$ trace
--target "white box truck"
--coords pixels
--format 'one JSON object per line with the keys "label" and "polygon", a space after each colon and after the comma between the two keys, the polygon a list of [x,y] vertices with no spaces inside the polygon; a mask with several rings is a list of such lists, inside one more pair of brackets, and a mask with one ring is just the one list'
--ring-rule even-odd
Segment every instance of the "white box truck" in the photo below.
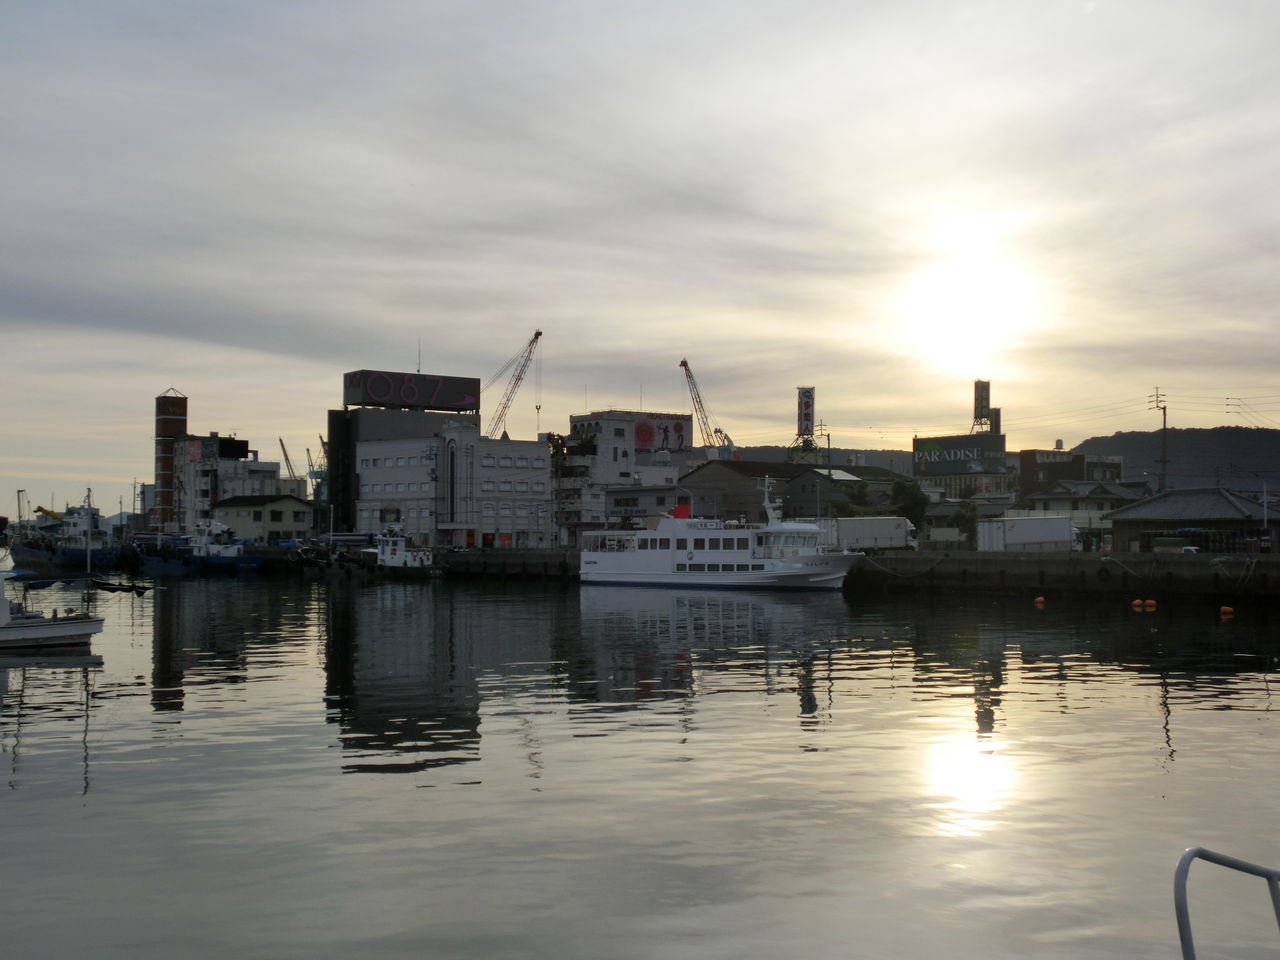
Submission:
{"label": "white box truck", "polygon": [[1035,517],[982,519],[977,522],[977,551],[1042,552],[1070,551],[1079,548],[1079,534],[1069,516],[1041,516]]}
{"label": "white box truck", "polygon": [[892,549],[914,549],[918,546],[915,527],[907,518],[894,516],[875,517],[835,518],[835,545],[844,550],[868,552]]}

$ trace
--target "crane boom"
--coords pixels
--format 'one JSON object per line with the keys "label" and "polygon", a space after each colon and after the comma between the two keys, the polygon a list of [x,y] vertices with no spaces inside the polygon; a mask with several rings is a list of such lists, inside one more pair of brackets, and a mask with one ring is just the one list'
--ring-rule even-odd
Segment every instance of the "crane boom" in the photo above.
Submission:
{"label": "crane boom", "polygon": [[507,371],[515,368],[502,397],[497,405],[485,435],[489,437],[500,436],[512,401],[520,386],[537,347],[538,342],[543,332],[536,329],[533,335],[520,352],[513,356],[490,380],[486,385],[486,389],[491,386]]}
{"label": "crane boom", "polygon": [[287,469],[290,479],[297,479],[296,474],[290,459],[282,437],[278,439],[279,441],[283,456],[285,465]]}
{"label": "crane boom", "polygon": [[679,364],[684,371],[705,447],[725,447],[731,450],[735,448],[730,436],[714,422],[708,413],[695,379],[686,359],[682,359]]}

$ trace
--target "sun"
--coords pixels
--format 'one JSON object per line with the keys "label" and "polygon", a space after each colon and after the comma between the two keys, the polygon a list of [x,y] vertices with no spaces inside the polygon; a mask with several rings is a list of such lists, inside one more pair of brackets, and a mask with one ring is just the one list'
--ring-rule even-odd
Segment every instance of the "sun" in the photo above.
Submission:
{"label": "sun", "polygon": [[967,222],[942,231],[944,241],[931,261],[904,280],[894,303],[894,341],[900,351],[919,358],[940,372],[978,376],[991,374],[990,366],[1003,351],[1017,345],[1044,322],[1044,298],[1039,279],[1006,251],[992,230]]}

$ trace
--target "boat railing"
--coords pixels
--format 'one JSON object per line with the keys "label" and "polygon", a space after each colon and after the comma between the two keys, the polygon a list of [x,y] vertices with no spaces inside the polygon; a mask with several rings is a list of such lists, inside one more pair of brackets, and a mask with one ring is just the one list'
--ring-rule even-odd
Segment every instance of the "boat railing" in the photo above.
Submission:
{"label": "boat railing", "polygon": [[1200,847],[1191,847],[1183,853],[1176,868],[1174,888],[1175,909],[1183,960],[1195,960],[1196,954],[1191,931],[1187,900],[1187,878],[1193,860],[1200,859],[1234,870],[1265,879],[1267,882],[1277,922],[1280,926],[1280,870],[1265,867]]}

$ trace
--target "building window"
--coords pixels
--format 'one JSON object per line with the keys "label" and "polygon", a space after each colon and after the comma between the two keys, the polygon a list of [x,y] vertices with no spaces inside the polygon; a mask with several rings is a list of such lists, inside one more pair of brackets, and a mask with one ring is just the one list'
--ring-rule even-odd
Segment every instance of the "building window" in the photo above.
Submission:
{"label": "building window", "polygon": [[376,468],[380,466],[381,462],[380,458],[372,458],[371,463],[372,467]]}
{"label": "building window", "polygon": [[405,457],[396,457],[396,466],[401,467],[406,466],[406,461]]}
{"label": "building window", "polygon": [[542,469],[546,466],[545,459],[541,457],[538,457],[533,459],[533,464],[532,464],[535,469]]}
{"label": "building window", "polygon": [[533,481],[533,490],[539,492],[545,491],[546,486],[545,481]]}
{"label": "building window", "polygon": [[512,458],[509,456],[503,456],[499,458],[499,466],[504,468],[508,468],[512,466]]}
{"label": "building window", "polygon": [[418,458],[415,456],[409,456],[408,459],[408,466],[412,467],[417,466],[418,462]]}
{"label": "building window", "polygon": [[254,510],[252,519],[257,522],[261,522],[263,517],[262,510]]}
{"label": "building window", "polygon": [[497,464],[494,455],[486,455],[482,457],[481,464],[484,467],[493,467]]}
{"label": "building window", "polygon": [[527,468],[529,464],[527,457],[521,456],[516,458],[516,466],[519,468]]}
{"label": "building window", "polygon": [[366,483],[360,485],[360,493],[370,493],[370,485]]}
{"label": "building window", "polygon": [[304,511],[292,511],[292,520],[296,523],[304,523],[306,519],[306,515]]}
{"label": "building window", "polygon": [[665,496],[655,496],[655,506],[664,506],[666,502]]}
{"label": "building window", "polygon": [[283,510],[270,510],[270,522],[277,523],[282,522],[284,513]]}
{"label": "building window", "polygon": [[503,480],[499,482],[499,491],[512,491],[512,481],[508,480]]}
{"label": "building window", "polygon": [[396,492],[406,492],[405,490],[406,484],[402,482],[395,484]]}
{"label": "building window", "polygon": [[519,481],[515,483],[515,488],[517,492],[529,492],[529,481]]}
{"label": "building window", "polygon": [[481,492],[491,492],[495,490],[496,484],[494,480],[483,480],[481,483]]}

